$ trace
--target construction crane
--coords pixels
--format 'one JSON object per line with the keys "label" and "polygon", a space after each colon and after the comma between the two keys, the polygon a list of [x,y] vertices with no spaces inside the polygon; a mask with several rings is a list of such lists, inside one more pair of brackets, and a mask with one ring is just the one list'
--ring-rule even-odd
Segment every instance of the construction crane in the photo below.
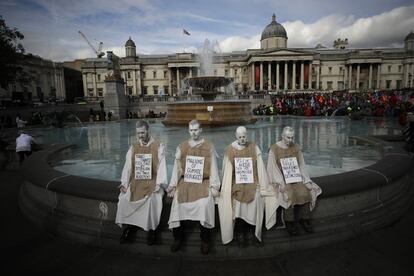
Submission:
{"label": "construction crane", "polygon": [[79,33],[85,40],[95,53],[99,59],[100,58],[102,57],[106,54],[102,51],[103,42],[100,42],[97,50],[90,42],[84,34],[80,31],[78,31]]}

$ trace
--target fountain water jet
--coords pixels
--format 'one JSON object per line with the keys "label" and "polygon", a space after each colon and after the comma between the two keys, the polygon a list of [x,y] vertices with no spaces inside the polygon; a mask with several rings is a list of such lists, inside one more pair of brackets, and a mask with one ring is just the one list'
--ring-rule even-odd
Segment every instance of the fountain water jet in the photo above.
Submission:
{"label": "fountain water jet", "polygon": [[199,120],[202,125],[215,126],[245,124],[255,123],[257,119],[254,118],[252,113],[251,102],[247,100],[241,100],[237,98],[230,100],[216,100],[216,95],[224,93],[219,89],[232,85],[233,79],[228,77],[220,76],[213,76],[213,55],[214,51],[210,45],[210,42],[206,39],[203,49],[199,55],[200,63],[200,70],[201,76],[185,78],[183,82],[186,86],[191,88],[192,94],[197,95],[201,95],[203,101],[198,101],[178,103],[169,103],[166,117],[162,123],[167,126],[174,125],[185,125],[193,119]]}

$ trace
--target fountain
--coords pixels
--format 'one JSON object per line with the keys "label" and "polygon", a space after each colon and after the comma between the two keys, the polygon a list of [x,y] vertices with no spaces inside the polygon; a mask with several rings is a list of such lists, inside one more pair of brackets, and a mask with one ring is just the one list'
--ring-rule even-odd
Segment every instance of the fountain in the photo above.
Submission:
{"label": "fountain", "polygon": [[185,78],[183,82],[186,87],[189,87],[192,94],[201,96],[203,100],[199,101],[169,103],[167,109],[167,114],[163,124],[167,126],[178,125],[185,125],[193,119],[199,120],[203,126],[212,126],[235,125],[255,123],[257,119],[254,118],[252,114],[251,102],[247,100],[233,99],[228,100],[216,99],[217,95],[225,93],[220,89],[229,87],[234,82],[232,78],[221,76],[213,76],[212,71],[212,50],[209,42],[206,38],[203,49],[200,55],[201,76]]}
{"label": "fountain", "polygon": [[[251,140],[257,141],[260,148],[267,149],[279,138],[284,125],[293,126],[306,155],[314,181],[322,188],[323,192],[312,214],[315,234],[292,237],[284,230],[272,229],[263,231],[263,246],[251,247],[241,250],[236,243],[222,246],[218,222],[212,233],[212,251],[208,259],[244,259],[272,257],[284,252],[309,249],[349,239],[390,225],[401,217],[412,204],[414,192],[412,183],[414,160],[405,151],[395,128],[396,121],[391,122],[376,118],[356,121],[343,117],[327,120],[323,117],[316,118],[284,117],[261,118],[256,125],[250,125]],[[174,239],[167,225],[172,200],[166,197],[158,232],[160,243],[153,247],[145,245],[146,240],[141,230],[134,245],[128,246],[119,244],[120,229],[114,222],[117,208],[119,180],[123,162],[122,157],[131,142],[135,141],[135,123],[128,121],[107,124],[97,124],[86,126],[80,139],[74,139],[78,134],[79,128],[36,129],[34,134],[40,135],[48,147],[33,154],[23,165],[22,170],[25,180],[20,190],[19,202],[22,212],[39,226],[57,235],[101,248],[122,251],[129,251],[143,255],[172,257],[169,248]],[[167,171],[171,172],[176,145],[187,136],[183,127],[167,128],[156,122],[150,125],[152,133],[166,144]],[[234,127],[207,128],[204,133],[206,138],[214,142],[218,153],[223,153],[225,148],[234,138]],[[200,252],[197,226],[191,233],[179,258],[207,258]],[[366,156],[365,144],[378,150],[376,161],[367,164],[355,157]],[[44,140],[52,132],[56,134],[55,140]],[[60,155],[64,158],[58,167],[53,167]],[[267,159],[267,150],[263,150],[263,158]],[[77,146],[72,148],[68,143],[75,142]],[[328,163],[333,168],[326,172]]]}

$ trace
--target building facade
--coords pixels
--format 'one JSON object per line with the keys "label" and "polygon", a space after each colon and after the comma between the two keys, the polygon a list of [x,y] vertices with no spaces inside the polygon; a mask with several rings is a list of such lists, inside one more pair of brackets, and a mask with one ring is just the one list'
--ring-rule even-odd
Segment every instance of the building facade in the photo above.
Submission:
{"label": "building facade", "polygon": [[[212,58],[213,75],[230,77],[234,79],[234,87],[236,92],[254,91],[334,91],[338,90],[361,91],[414,88],[414,33],[409,33],[404,40],[404,48],[363,48],[359,49],[349,48],[347,39],[334,41],[332,49],[318,45],[314,48],[288,48],[288,37],[286,31],[273,14],[271,23],[266,26],[262,33],[261,40],[261,49],[251,49],[228,53],[215,53]],[[125,94],[135,96],[158,95],[179,95],[186,92],[183,86],[183,79],[200,75],[201,64],[199,55],[191,53],[182,53],[159,55],[136,55],[136,44],[129,38],[125,45],[126,56],[119,59],[119,63],[122,76],[125,81]],[[99,58],[85,60],[82,66],[82,77],[85,96],[90,97],[102,97],[105,93],[105,85],[104,80],[108,73],[108,60]]]}
{"label": "building facade", "polygon": [[22,60],[22,68],[27,74],[29,81],[26,83],[15,82],[10,84],[6,87],[0,87],[0,98],[2,102],[10,102],[12,101],[25,103],[35,101],[46,101],[50,99],[57,100],[64,100],[66,96],[64,73],[64,69],[62,63],[58,63],[35,56],[29,54],[24,56]]}

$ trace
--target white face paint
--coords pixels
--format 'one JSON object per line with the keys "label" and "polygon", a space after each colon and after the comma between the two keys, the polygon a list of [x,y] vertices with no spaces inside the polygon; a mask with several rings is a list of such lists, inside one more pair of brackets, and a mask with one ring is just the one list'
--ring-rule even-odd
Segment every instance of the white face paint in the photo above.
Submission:
{"label": "white face paint", "polygon": [[189,125],[189,132],[191,139],[195,141],[199,140],[199,139],[201,135],[202,129],[199,124],[195,124],[193,125]]}
{"label": "white face paint", "polygon": [[243,146],[245,146],[248,140],[247,139],[247,133],[244,131],[239,131],[237,132],[236,133],[236,137],[238,144],[238,145]]}
{"label": "white face paint", "polygon": [[282,135],[282,139],[285,144],[285,145],[289,146],[293,144],[294,140],[294,132],[292,131],[285,131],[284,135],[283,133]]}
{"label": "white face paint", "polygon": [[149,132],[144,125],[143,127],[137,128],[136,129],[137,138],[139,142],[146,144],[149,140]]}

